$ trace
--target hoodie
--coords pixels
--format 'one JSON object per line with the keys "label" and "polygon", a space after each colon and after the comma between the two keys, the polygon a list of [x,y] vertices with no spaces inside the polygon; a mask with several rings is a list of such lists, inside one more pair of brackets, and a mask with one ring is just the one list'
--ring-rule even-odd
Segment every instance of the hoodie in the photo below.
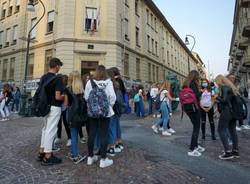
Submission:
{"label": "hoodie", "polygon": [[[96,81],[98,80],[93,80],[97,85],[100,89],[104,89],[105,92],[108,98],[109,102],[109,113],[107,117],[110,117],[114,115],[113,106],[115,103],[116,99],[116,95],[114,90],[113,83],[110,79],[106,79],[108,80],[102,80]],[[92,89],[92,86],[90,80],[89,80],[86,85],[85,89],[85,93],[84,97],[87,102],[90,93]]]}

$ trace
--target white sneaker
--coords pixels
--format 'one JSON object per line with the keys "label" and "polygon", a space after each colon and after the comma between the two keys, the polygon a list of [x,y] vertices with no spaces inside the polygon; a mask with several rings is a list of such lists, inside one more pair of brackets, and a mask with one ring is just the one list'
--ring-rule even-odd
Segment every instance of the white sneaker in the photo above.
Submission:
{"label": "white sneaker", "polygon": [[205,151],[205,148],[204,148],[199,145],[198,146],[195,150],[201,153]]}
{"label": "white sneaker", "polygon": [[103,168],[111,166],[113,164],[113,160],[112,160],[108,158],[104,159],[101,159],[100,162],[100,166],[99,164],[100,168]]}
{"label": "white sneaker", "polygon": [[156,126],[154,125],[153,124],[152,128],[155,133],[158,134],[158,130]]}
{"label": "white sneaker", "polygon": [[159,114],[158,113],[157,118],[160,118],[161,116],[161,114]]}
{"label": "white sneaker", "polygon": [[94,155],[93,157],[88,157],[87,161],[87,165],[91,165],[96,162],[98,161],[98,156]]}
{"label": "white sneaker", "polygon": [[239,131],[243,130],[241,128],[241,127],[236,126],[236,130]]}
{"label": "white sneaker", "polygon": [[122,150],[118,147],[115,147],[114,150],[115,153],[120,153],[121,151]]}
{"label": "white sneaker", "polygon": [[163,132],[161,131],[164,131],[163,127],[161,127],[160,126],[159,131]]}
{"label": "white sneaker", "polygon": [[156,114],[153,114],[153,118],[156,118],[157,117]]}
{"label": "white sneaker", "polygon": [[6,121],[8,120],[4,118],[3,117],[0,121]]}
{"label": "white sneaker", "polygon": [[68,139],[66,145],[67,147],[71,146],[71,139]]}
{"label": "white sneaker", "polygon": [[83,144],[85,144],[87,141],[85,137],[84,137],[80,139],[80,142]]}
{"label": "white sneaker", "polygon": [[171,136],[172,134],[167,131],[162,131],[162,135],[165,136]]}
{"label": "white sneaker", "polygon": [[250,125],[245,125],[249,131],[250,128]]}
{"label": "white sneaker", "polygon": [[177,132],[173,129],[171,128],[167,130],[169,131],[168,132],[172,134],[176,133]]}
{"label": "white sneaker", "polygon": [[195,149],[195,150],[188,152],[188,156],[191,156],[198,157],[202,155],[200,152]]}
{"label": "white sneaker", "polygon": [[249,130],[250,128],[250,127],[246,125],[242,125],[240,128],[243,130],[244,129],[245,130]]}
{"label": "white sneaker", "polygon": [[54,141],[54,144],[59,144],[61,140],[60,138],[56,138]]}

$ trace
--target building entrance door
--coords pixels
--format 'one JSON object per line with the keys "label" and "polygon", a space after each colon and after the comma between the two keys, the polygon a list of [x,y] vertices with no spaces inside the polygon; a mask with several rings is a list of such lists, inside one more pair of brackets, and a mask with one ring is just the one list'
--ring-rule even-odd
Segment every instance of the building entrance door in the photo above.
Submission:
{"label": "building entrance door", "polygon": [[98,65],[98,61],[81,61],[81,74],[82,76],[87,75],[93,75],[93,74],[95,71]]}

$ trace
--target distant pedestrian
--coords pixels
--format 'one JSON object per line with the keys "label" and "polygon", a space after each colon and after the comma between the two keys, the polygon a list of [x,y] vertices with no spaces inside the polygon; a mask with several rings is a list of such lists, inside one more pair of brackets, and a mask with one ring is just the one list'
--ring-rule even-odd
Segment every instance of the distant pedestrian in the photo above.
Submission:
{"label": "distant pedestrian", "polygon": [[8,121],[9,119],[10,114],[9,110],[8,105],[12,98],[12,96],[10,86],[9,84],[4,84],[3,86],[3,90],[0,96],[0,111],[2,118],[0,121]]}
{"label": "distant pedestrian", "polygon": [[13,100],[12,109],[11,109],[14,113],[18,113],[19,111],[19,106],[21,95],[21,93],[19,87],[14,87],[13,96]]}
{"label": "distant pedestrian", "polygon": [[134,100],[136,108],[136,113],[137,117],[145,117],[144,101],[144,97],[143,90],[141,89],[139,89],[137,94],[134,96]]}
{"label": "distant pedestrian", "polygon": [[49,72],[41,77],[40,84],[38,85],[43,85],[49,81],[52,81],[47,85],[46,90],[48,101],[51,105],[49,113],[45,116],[44,121],[44,126],[42,130],[41,142],[39,154],[37,160],[41,161],[41,165],[47,166],[48,165],[52,165],[61,163],[63,161],[59,158],[58,158],[52,154],[52,149],[53,141],[56,136],[57,130],[57,125],[61,116],[61,107],[64,100],[64,97],[63,92],[64,88],[62,82],[61,77],[56,77],[56,75],[59,71],[61,67],[64,64],[57,58],[51,58],[49,62]]}

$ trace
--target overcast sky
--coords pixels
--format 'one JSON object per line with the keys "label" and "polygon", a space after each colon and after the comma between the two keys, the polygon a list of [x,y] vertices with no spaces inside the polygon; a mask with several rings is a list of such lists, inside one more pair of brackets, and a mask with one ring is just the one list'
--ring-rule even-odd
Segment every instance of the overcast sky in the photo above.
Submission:
{"label": "overcast sky", "polygon": [[[214,73],[214,75],[227,73],[227,66],[229,55],[229,51],[233,26],[233,20],[235,0],[168,0],[153,0],[157,5],[175,30],[184,41],[185,35],[189,34],[193,35],[196,39],[196,44],[193,50],[199,54],[203,61],[207,66],[209,60],[210,66],[210,73]],[[190,43],[192,47],[192,39],[189,39]]]}

